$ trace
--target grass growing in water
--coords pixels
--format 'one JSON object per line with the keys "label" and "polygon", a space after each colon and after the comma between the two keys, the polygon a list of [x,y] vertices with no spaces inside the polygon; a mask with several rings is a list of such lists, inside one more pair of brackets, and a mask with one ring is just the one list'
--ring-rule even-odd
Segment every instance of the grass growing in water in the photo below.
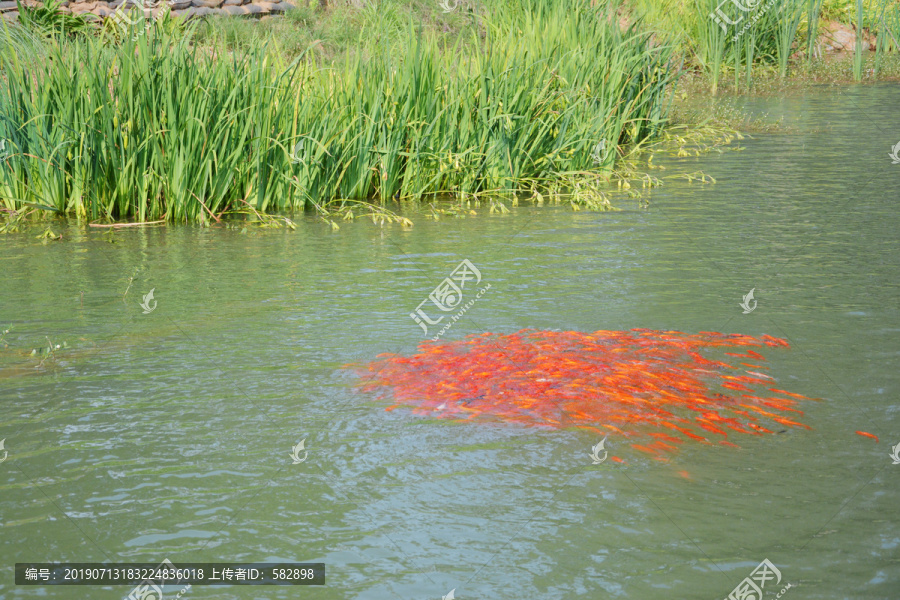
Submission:
{"label": "grass growing in water", "polygon": [[[818,40],[823,19],[840,21],[853,26],[857,33],[877,34],[879,41],[875,75],[893,76],[891,69],[881,71],[882,61],[887,53],[898,53],[897,44],[889,42],[890,32],[900,24],[900,2],[896,0],[760,0],[756,2],[723,2],[719,0],[629,0],[630,16],[639,19],[660,38],[672,40],[677,52],[683,52],[687,58],[687,64],[703,72],[713,96],[720,90],[727,72],[733,70],[735,90],[740,87],[740,70],[746,71],[745,88],[750,89],[752,77],[774,68],[782,80],[787,76],[789,67],[793,67],[791,75],[806,74],[796,67],[806,62],[805,72],[822,71],[824,60],[813,63],[813,57],[823,58]],[[863,76],[867,38],[857,35],[858,42],[852,54],[857,80]]]}
{"label": "grass growing in water", "polygon": [[[306,54],[288,64],[266,46],[255,42],[246,53],[211,58],[192,48],[184,38],[157,27],[111,47],[89,38],[60,40],[48,48],[52,59],[35,69],[23,68],[4,52],[0,85],[0,137],[7,142],[0,172],[0,206],[13,211],[29,205],[90,218],[204,222],[244,206],[263,212],[306,209],[341,199],[356,200],[415,198],[441,193],[474,194],[527,189],[544,182],[613,166],[617,146],[635,144],[656,135],[667,121],[666,89],[673,77],[670,47],[650,45],[649,36],[633,27],[621,31],[615,20],[615,3],[593,8],[586,2],[564,5],[550,0],[530,0],[486,17],[487,36],[446,52],[433,36],[409,34],[392,53],[348,58],[340,69],[322,67]],[[595,150],[602,141],[611,151],[600,156]]]}

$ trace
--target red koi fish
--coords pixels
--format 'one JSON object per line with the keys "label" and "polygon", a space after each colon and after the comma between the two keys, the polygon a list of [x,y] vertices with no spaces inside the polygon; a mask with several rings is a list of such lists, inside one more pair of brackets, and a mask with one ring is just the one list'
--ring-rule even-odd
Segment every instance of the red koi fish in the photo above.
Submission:
{"label": "red koi fish", "polygon": [[[719,438],[734,433],[759,436],[772,433],[772,424],[807,428],[795,419],[804,414],[794,406],[805,396],[772,387],[774,378],[758,371],[768,367],[747,363],[730,364],[713,356],[718,349],[742,348],[743,353],[722,351],[720,355],[764,361],[765,356],[747,347],[789,347],[785,339],[705,332],[696,334],[640,329],[629,331],[564,332],[525,330],[505,335],[486,333],[451,342],[423,342],[418,353],[407,356],[383,354],[370,364],[356,367],[368,377],[359,387],[365,392],[391,396],[394,402],[386,410],[408,405],[418,414],[467,421],[499,420],[531,426],[584,429],[594,435],[615,435],[628,440],[632,447],[662,460],[687,440],[708,444],[733,445]],[[764,389],[790,398],[771,397]],[[730,397],[725,389],[745,393]]]}

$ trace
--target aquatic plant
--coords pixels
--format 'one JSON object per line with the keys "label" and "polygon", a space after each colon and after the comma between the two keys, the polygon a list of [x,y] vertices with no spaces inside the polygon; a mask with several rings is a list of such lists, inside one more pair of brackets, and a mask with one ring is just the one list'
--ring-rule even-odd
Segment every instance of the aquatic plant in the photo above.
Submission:
{"label": "aquatic plant", "polygon": [[689,36],[695,45],[695,49],[697,60],[710,79],[711,93],[716,95],[723,64],[726,62],[726,54],[730,46],[729,40],[730,32],[709,16],[718,9],[719,0],[694,0],[695,12],[694,18],[690,22]]}
{"label": "aquatic plant", "polygon": [[818,24],[824,0],[808,0],[807,4],[806,27],[806,41],[807,63],[809,64],[816,52],[816,45],[818,37]]}
{"label": "aquatic plant", "polygon": [[150,29],[160,29],[173,36],[183,36],[189,32],[193,35],[196,31],[198,24],[188,25],[185,18],[173,16],[168,6],[163,6],[158,14],[152,18],[145,14],[145,9],[123,2],[116,10],[116,17],[104,19],[100,31],[100,39],[107,43],[120,43],[128,37],[135,37],[143,35]]}
{"label": "aquatic plant", "polygon": [[[817,51],[820,18],[846,20],[853,8],[857,16],[850,21],[863,23],[862,27],[871,30],[882,20],[886,25],[879,26],[880,39],[889,40],[892,22],[900,40],[900,4],[895,0],[763,0],[757,2],[723,2],[719,0],[631,0],[628,4],[634,15],[641,19],[644,27],[672,41],[676,52],[683,51],[687,59],[687,64],[705,74],[711,93],[716,94],[725,75],[732,70],[736,89],[741,85],[741,69],[745,74],[744,85],[750,88],[755,67],[758,75],[763,75],[774,65],[781,80],[786,77],[788,69],[805,54],[807,64],[806,75],[812,71]],[[862,73],[864,42],[863,37],[853,58],[857,70]],[[896,43],[888,42],[878,48],[885,53],[897,50]]]}
{"label": "aquatic plant", "polygon": [[877,79],[881,71],[885,54],[890,51],[896,52],[900,52],[900,10],[888,10],[893,4],[893,0],[882,0],[881,9],[878,16],[876,25],[877,29],[876,46],[876,52],[874,66],[874,75]]}
{"label": "aquatic plant", "polygon": [[869,47],[865,42],[864,31],[864,19],[863,0],[856,0],[856,8],[855,29],[856,36],[853,60],[853,72],[854,80],[861,81],[864,63],[863,52],[863,46]]}
{"label": "aquatic plant", "polygon": [[[771,433],[780,426],[808,427],[795,420],[803,412],[796,408],[804,396],[777,388],[773,377],[765,373],[765,356],[751,348],[788,347],[786,340],[763,335],[760,339],[745,335],[702,332],[695,334],[639,329],[628,331],[598,331],[593,333],[525,330],[506,335],[485,333],[454,342],[424,342],[413,356],[387,354],[360,368],[362,392],[379,392],[400,406],[411,406],[416,413],[445,418],[490,420],[556,428],[578,427],[627,439],[635,449],[660,457],[674,450],[687,439],[734,446],[726,439],[733,433],[756,435]],[[711,352],[732,347],[745,347],[744,353],[724,352],[741,360],[737,367],[712,356]]]}
{"label": "aquatic plant", "polygon": [[264,44],[227,56],[217,47],[204,52],[163,26],[109,46],[87,38],[61,42],[49,50],[53,58],[35,72],[12,68],[0,85],[0,136],[9,141],[9,153],[0,172],[0,205],[10,210],[30,205],[91,218],[209,222],[246,204],[261,212],[300,210],[343,200],[385,200],[449,193],[475,195],[530,188],[538,182],[611,167],[618,154],[610,151],[599,166],[590,155],[601,139],[611,147],[634,144],[657,134],[667,122],[667,87],[675,77],[670,46],[656,46],[635,26],[622,30],[615,19],[615,2],[593,7],[586,1],[565,5],[549,0],[530,0],[484,15],[485,38],[476,35],[469,47],[442,48],[438,39],[412,30],[392,51],[349,57],[342,65],[323,68],[307,53],[288,63]]}
{"label": "aquatic plant", "polygon": [[[16,22],[12,22],[3,18],[0,22],[0,71],[7,73],[10,69],[17,70],[24,66],[33,67],[43,64],[47,57],[45,46],[35,33]],[[6,152],[5,146],[2,151]]]}
{"label": "aquatic plant", "polygon": [[778,24],[775,30],[776,46],[775,44],[779,75],[783,79],[787,73],[788,64],[801,21],[805,15],[803,0],[781,0],[774,10],[778,10]]}
{"label": "aquatic plant", "polygon": [[47,36],[71,36],[88,33],[96,29],[99,19],[90,13],[78,14],[64,12],[60,10],[60,0],[44,0],[42,5],[34,6],[24,6],[20,0],[16,0],[18,12],[18,21],[21,26],[35,34]]}

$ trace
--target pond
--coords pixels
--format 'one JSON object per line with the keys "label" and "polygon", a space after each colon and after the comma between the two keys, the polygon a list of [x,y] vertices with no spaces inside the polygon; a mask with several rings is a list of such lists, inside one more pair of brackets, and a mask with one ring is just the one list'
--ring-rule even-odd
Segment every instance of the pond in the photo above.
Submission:
{"label": "pond", "polygon": [[[201,599],[578,598],[725,598],[767,558],[781,575],[765,584],[765,594],[812,599],[899,597],[900,469],[888,455],[900,440],[898,283],[900,279],[900,168],[887,155],[900,138],[900,85],[805,90],[785,98],[745,101],[747,110],[786,120],[791,132],[755,135],[739,143],[743,151],[656,160],[671,172],[703,170],[718,183],[666,182],[644,208],[621,204],[620,212],[592,213],[551,206],[513,208],[510,213],[430,220],[414,215],[411,230],[359,220],[334,231],[317,220],[300,221],[296,231],[207,229],[185,226],[125,229],[114,233],[55,226],[64,240],[42,244],[35,239],[44,226],[3,238],[0,329],[10,329],[0,344],[0,433],[8,457],[0,466],[0,598],[125,598],[130,587],[16,587],[15,562],[322,562],[327,566],[325,587],[192,587],[182,597]],[[593,464],[590,454],[600,436],[578,428],[546,429],[480,418],[462,422],[422,416],[358,389],[359,375],[343,365],[368,363],[381,353],[413,354],[426,335],[410,315],[464,259],[478,269],[484,294],[464,291],[469,307],[441,337],[448,342],[484,332],[511,333],[525,328],[585,332],[639,328],[769,335],[789,340],[790,348],[766,349],[767,363],[780,388],[822,401],[802,403],[808,429],[780,428],[770,436],[740,436],[739,447],[685,443],[666,461],[658,461],[610,435],[605,449],[623,461]],[[746,315],[740,304],[751,288],[758,306]],[[49,343],[62,347],[44,358],[27,354]]]}

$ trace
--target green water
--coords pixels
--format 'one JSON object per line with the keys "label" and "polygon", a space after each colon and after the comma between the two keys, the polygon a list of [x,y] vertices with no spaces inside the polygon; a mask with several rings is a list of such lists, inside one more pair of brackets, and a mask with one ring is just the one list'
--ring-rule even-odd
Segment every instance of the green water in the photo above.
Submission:
{"label": "green water", "polygon": [[[113,235],[56,225],[64,240],[40,244],[41,227],[1,238],[0,329],[10,328],[0,360],[0,433],[9,456],[0,469],[0,598],[125,598],[129,587],[16,587],[12,578],[14,562],[304,561],[326,563],[326,587],[192,587],[184,599],[439,599],[453,588],[458,599],[724,598],[766,557],[778,567],[783,581],[766,585],[767,599],[791,583],[783,598],[900,598],[900,465],[891,465],[890,447],[900,442],[898,309],[900,168],[887,155],[900,138],[900,86],[885,86],[815,90],[784,99],[747,102],[747,109],[783,118],[797,130],[745,139],[741,151],[661,161],[670,172],[702,170],[719,180],[714,186],[672,181],[652,194],[650,207],[598,214],[548,206],[434,222],[417,215],[411,231],[359,220],[336,231],[310,218],[295,231],[176,227],[123,230]],[[781,388],[824,400],[804,404],[806,429],[732,439],[741,449],[687,444],[665,465],[610,437],[606,448],[628,462],[592,465],[589,454],[598,437],[584,430],[557,431],[474,421],[458,423],[418,416],[355,390],[356,375],[340,367],[388,352],[412,353],[425,336],[409,315],[464,258],[476,265],[489,289],[443,337],[449,341],[485,331],[507,333],[526,328],[591,331],[641,328],[768,334],[789,339],[792,348],[765,351]],[[69,345],[44,361],[27,353],[48,343]],[[759,305],[747,315],[738,304],[752,287]],[[304,438],[308,459],[292,465],[291,448]],[[152,288],[156,309],[145,315],[139,303]],[[855,434],[856,429],[879,435],[880,442]]]}

